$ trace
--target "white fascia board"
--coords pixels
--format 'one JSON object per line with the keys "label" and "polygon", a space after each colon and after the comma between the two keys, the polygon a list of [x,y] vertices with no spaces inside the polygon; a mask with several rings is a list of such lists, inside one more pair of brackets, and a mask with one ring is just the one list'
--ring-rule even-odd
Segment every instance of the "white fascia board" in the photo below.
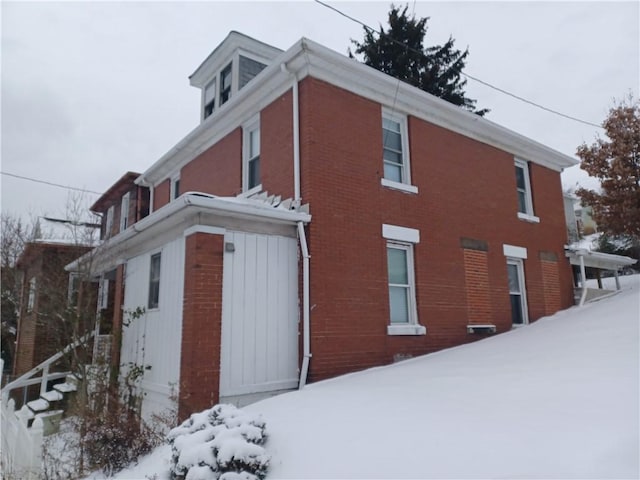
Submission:
{"label": "white fascia board", "polygon": [[387,106],[392,99],[389,92],[398,92],[394,103],[397,110],[456,132],[557,171],[578,164],[578,160],[555,150],[463,109],[370,67],[340,54],[310,40],[305,39],[310,65],[310,76],[323,80]]}
{"label": "white fascia board", "polygon": [[637,260],[630,257],[604,253],[602,252],[594,252],[584,249],[573,249],[566,252],[566,256],[569,258],[570,264],[580,266],[580,256],[584,257],[584,266],[589,267],[611,270],[616,270],[621,267],[628,266],[635,264]]}
{"label": "white fascia board", "polygon": [[420,231],[416,229],[393,225],[383,224],[382,227],[382,234],[383,238],[417,244],[420,242]]}
{"label": "white fascia board", "polygon": [[527,249],[523,247],[516,246],[504,244],[503,249],[504,256],[508,257],[524,259],[527,259]]}

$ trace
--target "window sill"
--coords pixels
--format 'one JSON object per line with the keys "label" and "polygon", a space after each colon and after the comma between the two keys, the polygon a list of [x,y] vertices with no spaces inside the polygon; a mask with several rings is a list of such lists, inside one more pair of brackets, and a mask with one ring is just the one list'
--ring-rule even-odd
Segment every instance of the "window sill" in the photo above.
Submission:
{"label": "window sill", "polygon": [[399,325],[387,325],[387,335],[426,335],[426,327],[419,325],[415,324]]}
{"label": "window sill", "polygon": [[521,220],[532,223],[540,223],[540,218],[536,216],[518,212],[518,218]]}
{"label": "window sill", "polygon": [[397,182],[382,178],[381,181],[381,185],[393,189],[402,191],[407,193],[418,194],[418,187],[408,184]]}

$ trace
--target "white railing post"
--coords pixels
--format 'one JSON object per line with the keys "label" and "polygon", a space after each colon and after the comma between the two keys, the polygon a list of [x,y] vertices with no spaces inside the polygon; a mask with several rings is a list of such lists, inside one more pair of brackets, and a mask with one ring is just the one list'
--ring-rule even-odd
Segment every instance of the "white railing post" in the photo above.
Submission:
{"label": "white railing post", "polygon": [[36,417],[29,432],[31,437],[31,448],[29,462],[28,466],[29,478],[38,479],[42,472],[42,452],[44,428],[42,418]]}
{"label": "white railing post", "polygon": [[42,379],[40,387],[40,394],[41,396],[46,393],[47,389],[46,391],[48,381],[49,369],[49,364],[48,364],[46,365],[45,365],[42,371]]}

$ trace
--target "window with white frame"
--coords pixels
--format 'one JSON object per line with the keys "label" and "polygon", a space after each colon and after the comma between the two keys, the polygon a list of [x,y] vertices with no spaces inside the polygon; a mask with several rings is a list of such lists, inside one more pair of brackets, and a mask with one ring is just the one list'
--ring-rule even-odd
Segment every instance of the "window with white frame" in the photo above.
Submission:
{"label": "window with white frame", "polygon": [[220,91],[219,104],[220,106],[227,102],[231,98],[232,76],[232,63],[230,63],[220,72]]}
{"label": "window with white frame", "polygon": [[519,159],[515,159],[515,169],[518,204],[518,212],[519,216],[525,216],[532,217],[534,216],[531,190],[529,172],[529,167],[528,162]]}
{"label": "window with white frame", "polygon": [[180,191],[180,176],[179,174],[173,177],[172,176],[170,187],[170,198],[173,200],[179,197],[181,192]]}
{"label": "window with white frame", "polygon": [[160,279],[161,267],[161,253],[159,252],[150,256],[150,262],[149,286],[148,299],[148,309],[157,309],[159,306]]}
{"label": "window with white frame", "polygon": [[28,283],[28,293],[27,308],[27,312],[31,312],[34,308],[35,304],[36,293],[37,281],[35,277],[32,277]]}
{"label": "window with white frame", "polygon": [[121,204],[120,221],[120,232],[124,231],[128,226],[129,213],[130,201],[130,192],[127,192],[122,198]]}
{"label": "window with white frame", "polygon": [[419,324],[418,320],[416,300],[414,267],[414,244],[419,243],[419,231],[415,229],[384,224],[382,230],[383,236],[386,240],[387,273],[388,277],[389,323],[386,332],[390,335],[420,335],[426,333],[425,327]]}
{"label": "window with white frame", "polygon": [[104,237],[109,238],[112,234],[114,218],[114,207],[112,204],[107,211],[106,223],[105,228],[105,233]]}
{"label": "window with white frame", "polygon": [[407,131],[407,121],[406,116],[397,114],[386,109],[382,109],[382,134],[384,179],[388,181],[403,184],[410,184],[409,153]]}
{"label": "window with white frame", "polygon": [[210,83],[206,85],[203,95],[204,95],[203,104],[204,102],[204,107],[203,118],[206,118],[212,114],[215,109],[216,89],[216,81],[214,78]]}
{"label": "window with white frame", "polygon": [[79,273],[73,272],[69,274],[68,293],[68,303],[70,307],[78,307],[79,296],[81,281],[81,277]]}
{"label": "window with white frame", "polygon": [[243,129],[243,191],[248,192],[253,192],[259,190],[261,185],[260,166],[260,151],[261,147],[260,134],[260,121],[258,116],[249,122]]}

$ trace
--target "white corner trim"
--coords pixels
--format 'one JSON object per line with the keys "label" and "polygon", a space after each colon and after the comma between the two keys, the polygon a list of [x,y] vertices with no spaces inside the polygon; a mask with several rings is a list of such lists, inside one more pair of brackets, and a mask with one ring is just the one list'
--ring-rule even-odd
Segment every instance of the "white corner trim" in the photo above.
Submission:
{"label": "white corner trim", "polygon": [[511,245],[505,244],[503,246],[503,252],[506,257],[518,258],[523,259],[527,259],[527,248],[515,246]]}
{"label": "white corner trim", "polygon": [[536,216],[527,214],[520,212],[517,213],[519,219],[525,221],[532,223],[540,223],[540,218]]}
{"label": "white corner trim", "polygon": [[391,240],[395,240],[407,242],[416,244],[420,242],[420,231],[416,229],[392,225],[384,224],[382,226],[382,237]]}
{"label": "white corner trim", "polygon": [[402,191],[409,193],[416,194],[418,193],[418,187],[413,185],[397,182],[383,178],[381,178],[381,185],[390,188]]}
{"label": "white corner trim", "polygon": [[422,325],[414,324],[410,324],[402,325],[394,324],[387,326],[387,334],[392,336],[395,335],[426,335],[426,327]]}
{"label": "white corner trim", "polygon": [[195,233],[203,233],[217,235],[224,235],[227,229],[219,227],[202,225],[194,225],[185,230],[183,234],[184,237],[187,237]]}

